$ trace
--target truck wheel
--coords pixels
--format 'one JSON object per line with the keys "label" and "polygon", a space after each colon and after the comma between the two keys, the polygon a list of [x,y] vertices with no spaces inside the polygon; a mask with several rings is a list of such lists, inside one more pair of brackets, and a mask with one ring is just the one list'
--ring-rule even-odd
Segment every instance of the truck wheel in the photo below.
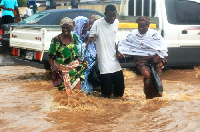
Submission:
{"label": "truck wheel", "polygon": [[51,65],[50,65],[48,61],[45,61],[44,64],[45,70],[50,70]]}

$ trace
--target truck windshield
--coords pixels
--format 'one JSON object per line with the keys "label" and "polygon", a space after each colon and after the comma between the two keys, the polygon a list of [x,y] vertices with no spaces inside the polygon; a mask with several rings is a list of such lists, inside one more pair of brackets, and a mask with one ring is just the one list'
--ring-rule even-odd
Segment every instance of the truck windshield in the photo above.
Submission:
{"label": "truck windshield", "polygon": [[41,12],[34,14],[29,17],[28,16],[25,20],[24,18],[21,22],[18,23],[36,23],[42,19],[50,13],[47,12]]}
{"label": "truck windshield", "polygon": [[199,25],[200,23],[200,2],[197,1],[199,0],[165,0],[166,7],[167,17],[169,23],[174,24],[194,25]]}

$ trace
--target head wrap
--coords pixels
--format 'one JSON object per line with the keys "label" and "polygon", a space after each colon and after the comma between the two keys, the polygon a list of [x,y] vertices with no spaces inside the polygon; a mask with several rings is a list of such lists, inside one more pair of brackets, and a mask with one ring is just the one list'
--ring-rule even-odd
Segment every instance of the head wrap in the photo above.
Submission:
{"label": "head wrap", "polygon": [[99,15],[92,15],[89,20],[90,22],[91,23],[95,21],[96,20],[100,19],[102,17]]}
{"label": "head wrap", "polygon": [[89,19],[87,17],[79,16],[75,18],[74,21],[76,25],[74,29],[74,32],[73,33],[77,35],[79,39],[81,38],[85,39],[87,36],[87,34],[83,35],[85,34],[82,34],[82,30],[84,26],[85,23],[88,23],[89,25]]}
{"label": "head wrap", "polygon": [[147,17],[139,17],[136,21],[136,23],[139,23],[143,21],[144,22],[149,26],[150,24],[150,19]]}
{"label": "head wrap", "polygon": [[67,17],[65,17],[61,20],[60,25],[61,26],[65,24],[72,25],[70,26],[74,27],[74,23],[73,20]]}

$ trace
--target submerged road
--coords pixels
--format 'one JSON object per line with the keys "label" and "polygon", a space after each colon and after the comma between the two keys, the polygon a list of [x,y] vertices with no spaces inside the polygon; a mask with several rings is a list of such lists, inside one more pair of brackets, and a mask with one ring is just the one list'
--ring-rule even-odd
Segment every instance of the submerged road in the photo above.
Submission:
{"label": "submerged road", "polygon": [[168,132],[187,131],[200,131],[200,68],[196,67],[191,69],[169,69],[163,71],[163,82],[164,90],[163,97],[146,100],[143,91],[143,80],[141,75],[137,75],[130,69],[123,70],[125,78],[125,95],[121,98],[116,98],[106,99],[99,97],[100,93],[96,92],[92,96],[87,96],[78,91],[73,91],[74,95],[73,97],[67,97],[65,92],[60,92],[55,88],[53,86],[50,77],[50,72],[45,70],[26,66],[17,65],[12,62],[12,57],[4,55],[0,55],[0,127],[1,132],[9,131],[16,132],[21,131],[36,132],[40,131],[44,132],[55,131],[61,131],[86,132],[90,131],[99,132],[121,132],[156,131]]}

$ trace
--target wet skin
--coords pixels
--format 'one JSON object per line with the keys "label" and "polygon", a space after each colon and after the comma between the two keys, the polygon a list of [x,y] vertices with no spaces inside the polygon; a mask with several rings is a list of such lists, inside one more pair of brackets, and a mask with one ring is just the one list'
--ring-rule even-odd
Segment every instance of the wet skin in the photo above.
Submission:
{"label": "wet skin", "polygon": [[105,17],[106,15],[105,19],[107,23],[112,24],[113,24],[115,20],[117,15],[117,11],[107,11],[109,12],[105,13]]}

